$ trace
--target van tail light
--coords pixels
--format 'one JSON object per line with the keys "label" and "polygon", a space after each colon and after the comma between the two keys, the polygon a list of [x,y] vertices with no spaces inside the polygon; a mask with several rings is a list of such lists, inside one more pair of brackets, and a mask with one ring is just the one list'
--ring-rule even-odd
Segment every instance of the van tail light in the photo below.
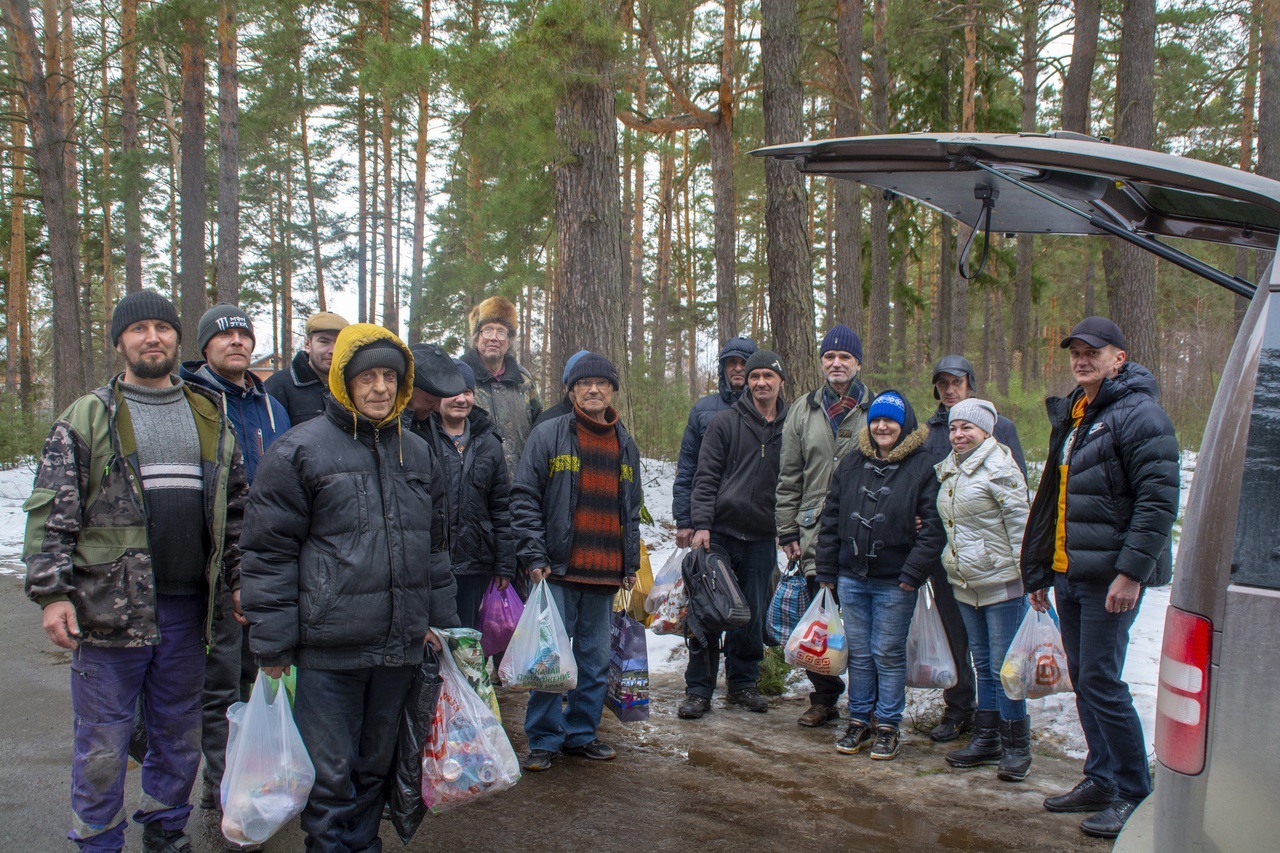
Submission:
{"label": "van tail light", "polygon": [[1158,760],[1172,771],[1188,775],[1197,775],[1203,770],[1205,762],[1212,633],[1212,623],[1203,617],[1169,606],[1166,613],[1159,678],[1155,741]]}

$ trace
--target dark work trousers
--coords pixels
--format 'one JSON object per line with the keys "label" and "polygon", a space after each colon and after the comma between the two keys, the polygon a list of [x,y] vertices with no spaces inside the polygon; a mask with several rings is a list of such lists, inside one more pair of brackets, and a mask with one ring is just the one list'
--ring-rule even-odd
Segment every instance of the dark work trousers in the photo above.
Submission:
{"label": "dark work trousers", "polygon": [[745,626],[725,632],[722,638],[714,638],[697,654],[691,654],[685,675],[687,693],[710,698],[718,681],[720,658],[724,655],[727,686],[730,693],[756,687],[764,648],[764,619],[768,604],[770,577],[776,566],[777,554],[774,538],[744,541],[712,532],[711,544],[721,547],[726,553],[742,592],[751,610],[751,619]]}
{"label": "dark work trousers", "polygon": [[213,626],[213,642],[206,658],[202,705],[202,730],[201,747],[204,759],[202,802],[208,806],[220,802],[220,788],[225,767],[227,741],[229,730],[227,711],[235,702],[247,701],[256,676],[256,665],[248,644],[248,628],[235,621],[232,615],[233,604],[230,591],[224,591]]}
{"label": "dark work trousers", "polygon": [[950,583],[940,561],[937,561],[931,576],[934,599],[956,665],[957,675],[957,685],[943,691],[943,697],[946,707],[944,713],[949,719],[960,720],[973,714],[977,706],[977,686],[969,649],[967,631]]}
{"label": "dark work trousers", "polygon": [[[809,697],[811,705],[823,704],[836,707],[845,690],[845,683],[841,677],[806,671],[813,689]],[[806,586],[810,602],[816,598],[819,592],[820,586],[815,576],[806,576]]]}
{"label": "dark work trousers", "polygon": [[1142,801],[1152,790],[1147,760],[1145,736],[1127,684],[1122,678],[1131,627],[1141,604],[1141,598],[1133,610],[1121,613],[1108,613],[1105,606],[1110,583],[1071,582],[1064,573],[1055,573],[1054,591],[1069,671],[1075,691],[1079,718],[1089,748],[1083,773],[1104,790],[1113,791],[1118,798],[1134,803]]}
{"label": "dark work trousers", "polygon": [[493,578],[490,574],[455,574],[455,580],[457,585],[456,598],[456,610],[463,628],[479,629],[479,610],[484,594]]}
{"label": "dark work trousers", "polygon": [[377,834],[386,797],[384,784],[391,771],[400,718],[417,666],[385,667],[381,666],[349,670],[297,669],[297,703],[294,709],[295,721],[315,769],[316,780],[301,816],[301,826],[306,834],[306,849],[318,853],[345,853],[382,850]]}

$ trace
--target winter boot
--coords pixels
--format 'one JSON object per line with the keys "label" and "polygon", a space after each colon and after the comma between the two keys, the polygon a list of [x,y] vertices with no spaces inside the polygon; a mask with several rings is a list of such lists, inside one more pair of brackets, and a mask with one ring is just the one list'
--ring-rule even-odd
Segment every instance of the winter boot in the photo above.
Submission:
{"label": "winter boot", "polygon": [[143,838],[143,853],[193,853],[190,838],[181,830],[165,830],[158,821],[145,824]]}
{"label": "winter boot", "polygon": [[1032,760],[1030,745],[1030,717],[1026,716],[1021,719],[1012,721],[1000,720],[1000,732],[1004,754],[999,763],[998,778],[1003,781],[1018,782],[1025,780],[1028,775]]}
{"label": "winter boot", "polygon": [[974,733],[967,745],[946,754],[945,759],[952,767],[965,768],[1001,764],[1003,755],[1001,737],[999,712],[992,710],[978,710],[976,716]]}

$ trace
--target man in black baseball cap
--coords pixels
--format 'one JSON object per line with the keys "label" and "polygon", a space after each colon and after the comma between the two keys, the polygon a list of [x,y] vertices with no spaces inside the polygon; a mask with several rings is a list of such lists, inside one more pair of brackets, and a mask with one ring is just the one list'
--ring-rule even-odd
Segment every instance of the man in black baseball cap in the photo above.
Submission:
{"label": "man in black baseball cap", "polygon": [[1060,347],[1067,350],[1073,340],[1078,340],[1095,349],[1102,349],[1108,346],[1113,346],[1122,351],[1127,351],[1128,347],[1126,340],[1120,329],[1114,322],[1107,318],[1096,316],[1091,316],[1080,321],[1062,341]]}
{"label": "man in black baseball cap", "polygon": [[419,343],[411,346],[410,350],[413,355],[415,369],[412,395],[408,407],[413,417],[410,427],[427,436],[427,419],[440,408],[441,400],[459,395],[465,390],[465,383],[457,365],[449,355],[439,346],[427,343]]}

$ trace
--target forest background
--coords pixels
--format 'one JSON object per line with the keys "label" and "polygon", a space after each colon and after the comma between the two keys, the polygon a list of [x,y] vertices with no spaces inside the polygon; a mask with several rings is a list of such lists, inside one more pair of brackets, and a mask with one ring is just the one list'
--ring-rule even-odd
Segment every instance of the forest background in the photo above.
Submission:
{"label": "forest background", "polygon": [[[1184,447],[1195,448],[1240,315],[1236,297],[1175,267],[1101,240],[995,236],[986,272],[969,282],[954,271],[964,231],[924,208],[748,156],[759,145],[884,132],[1073,130],[1280,177],[1280,0],[419,0],[41,0],[2,0],[0,88],[0,285],[4,290],[0,462],[37,450],[53,413],[118,369],[106,322],[121,294],[151,286],[180,305],[186,358],[193,358],[197,318],[214,301],[238,302],[254,313],[259,352],[292,358],[307,314],[327,308],[462,352],[468,309],[489,294],[504,293],[520,307],[519,357],[554,403],[563,359],[583,346],[609,354],[624,376],[624,415],[647,455],[673,455],[691,400],[715,386],[715,355],[723,338],[745,333],[785,357],[795,393],[817,386],[817,336],[836,321],[862,333],[868,384],[903,388],[920,410],[930,404],[929,367],[938,356],[960,351],[979,366],[979,389],[1017,422],[1030,452],[1042,454],[1047,435],[1042,399],[1071,385],[1059,339],[1082,315],[1111,314],[1129,333],[1132,356],[1155,371]],[[1245,250],[1187,244],[1186,250],[1247,278],[1269,259]]]}

